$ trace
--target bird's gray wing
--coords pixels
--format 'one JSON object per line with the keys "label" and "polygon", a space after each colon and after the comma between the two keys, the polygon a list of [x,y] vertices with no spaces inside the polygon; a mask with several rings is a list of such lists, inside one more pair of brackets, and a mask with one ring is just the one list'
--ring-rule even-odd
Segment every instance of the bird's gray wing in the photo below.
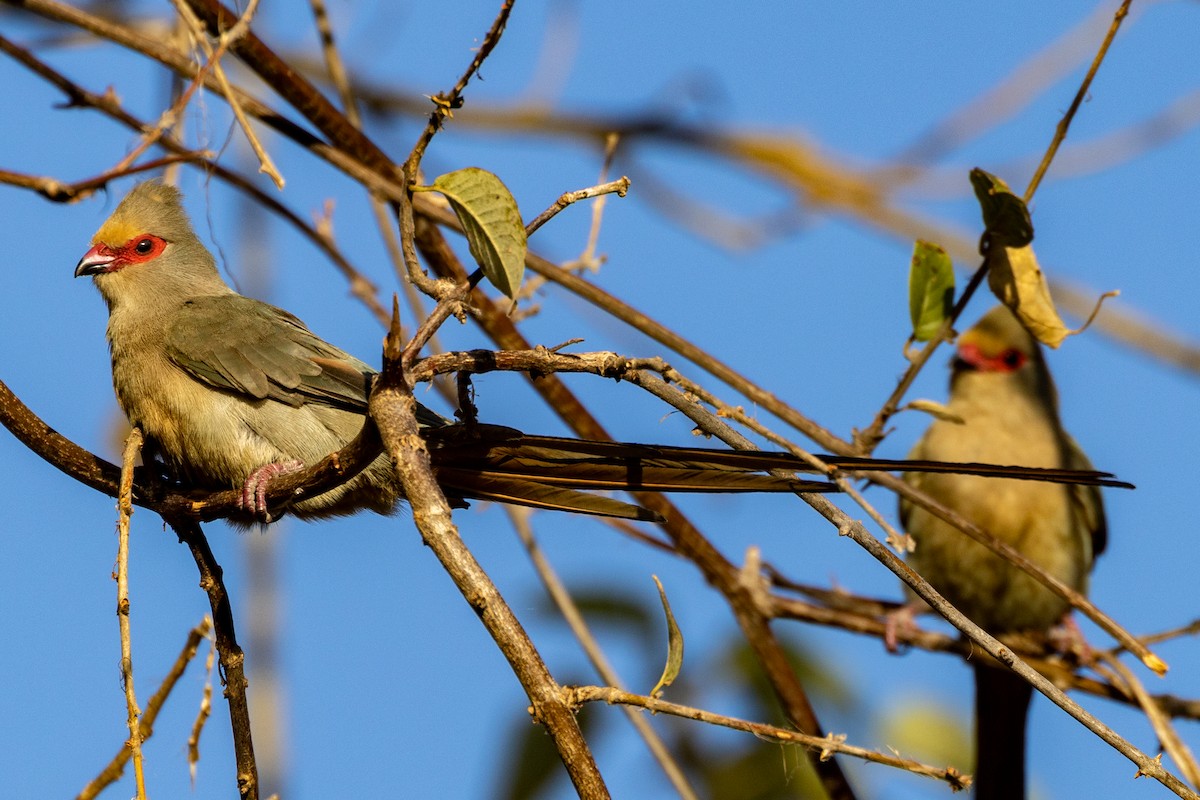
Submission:
{"label": "bird's gray wing", "polygon": [[[172,361],[195,378],[214,387],[256,400],[272,400],[296,407],[306,404],[317,404],[365,414],[373,371],[368,365],[314,335],[297,317],[272,305],[234,294],[193,298],[184,302],[166,334],[166,350]],[[424,425],[441,425],[446,421],[418,405],[418,418]]]}
{"label": "bird's gray wing", "polygon": [[[1086,531],[1091,533],[1092,555],[1093,560],[1105,550],[1107,543],[1107,524],[1100,487],[1092,485],[1076,485],[1067,487],[1074,512]],[[1064,465],[1071,469],[1090,470],[1094,468],[1087,456],[1069,434],[1064,434]]]}

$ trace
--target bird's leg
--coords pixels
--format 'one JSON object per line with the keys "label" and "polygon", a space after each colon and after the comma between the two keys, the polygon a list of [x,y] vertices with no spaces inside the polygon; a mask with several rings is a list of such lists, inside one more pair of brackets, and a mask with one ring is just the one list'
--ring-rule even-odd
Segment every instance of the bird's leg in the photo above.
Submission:
{"label": "bird's leg", "polygon": [[151,479],[165,486],[174,486],[181,483],[180,477],[175,469],[170,464],[157,440],[152,437],[147,436],[143,444],[141,455],[141,461]]}
{"label": "bird's leg", "polygon": [[884,615],[885,626],[884,639],[885,647],[889,653],[897,653],[899,649],[898,634],[902,633],[907,634],[914,633],[919,630],[915,620],[916,615],[927,612],[930,608],[924,601],[914,598]]}
{"label": "bird's leg", "polygon": [[1086,640],[1073,614],[1068,610],[1057,624],[1048,631],[1046,635],[1048,644],[1058,653],[1071,656],[1080,664],[1086,665],[1096,661],[1096,653]]}
{"label": "bird's leg", "polygon": [[477,424],[478,410],[474,403],[474,392],[471,380],[471,373],[461,371],[456,374],[456,382],[458,401],[458,408],[455,412],[455,416],[459,418],[472,431]]}
{"label": "bird's leg", "polygon": [[272,521],[266,502],[266,497],[271,481],[280,476],[302,470],[305,466],[303,462],[298,460],[273,462],[257,468],[250,473],[242,487],[240,506],[266,522]]}

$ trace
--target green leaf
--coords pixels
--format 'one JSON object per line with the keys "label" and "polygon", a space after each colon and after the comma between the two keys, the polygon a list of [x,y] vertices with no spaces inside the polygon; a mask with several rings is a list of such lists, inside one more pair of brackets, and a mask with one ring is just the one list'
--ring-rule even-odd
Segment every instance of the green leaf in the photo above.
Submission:
{"label": "green leaf", "polygon": [[970,174],[970,179],[981,206],[985,228],[999,244],[1010,247],[1022,247],[1028,245],[1034,238],[1032,222],[1028,209],[1024,201],[1012,192],[1003,180],[976,167]]}
{"label": "green leaf", "polygon": [[650,693],[651,697],[658,697],[663,689],[671,685],[678,676],[682,665],[684,649],[684,641],[680,630],[675,620],[661,581],[656,576],[652,576],[658,588],[666,619],[668,630],[668,657],[662,675]]}
{"label": "green leaf", "polygon": [[913,338],[917,341],[927,341],[935,336],[951,313],[953,307],[955,280],[952,261],[943,248],[933,243],[918,240],[915,244],[910,271],[909,290],[910,313],[913,327]]}
{"label": "green leaf", "polygon": [[431,186],[446,197],[463,227],[471,253],[489,281],[510,298],[514,298],[523,278],[527,246],[525,230],[515,199],[497,176],[483,169],[470,167],[439,176]]}

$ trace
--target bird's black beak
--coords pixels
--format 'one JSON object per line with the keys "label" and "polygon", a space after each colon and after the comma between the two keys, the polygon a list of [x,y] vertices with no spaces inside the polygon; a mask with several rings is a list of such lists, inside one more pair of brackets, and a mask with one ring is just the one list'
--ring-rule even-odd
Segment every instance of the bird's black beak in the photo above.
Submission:
{"label": "bird's black beak", "polygon": [[91,276],[112,271],[112,265],[116,260],[116,256],[105,244],[97,243],[88,251],[78,263],[74,272],[74,277]]}

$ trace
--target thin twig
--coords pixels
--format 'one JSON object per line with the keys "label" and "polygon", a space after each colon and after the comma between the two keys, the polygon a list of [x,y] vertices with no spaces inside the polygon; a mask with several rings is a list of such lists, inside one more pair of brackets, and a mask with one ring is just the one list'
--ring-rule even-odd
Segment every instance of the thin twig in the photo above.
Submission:
{"label": "thin twig", "polygon": [[[207,616],[189,632],[185,644],[171,668],[149,700],[139,722],[139,729],[143,743],[152,736],[154,723],[160,710],[197,652],[200,642],[210,634],[211,621]],[[124,767],[131,757],[130,744],[126,741],[106,767],[77,795],[76,800],[94,800],[105,788],[118,780],[124,772]]]}
{"label": "thin twig", "polygon": [[[458,295],[455,282],[430,278],[421,266],[414,243],[415,236],[414,199],[411,193],[406,190],[398,200],[393,199],[393,207],[397,214],[399,226],[401,252],[409,281],[418,289],[440,303]],[[421,339],[419,349],[444,320],[430,323],[429,333]],[[442,311],[458,314],[458,308],[450,307]]]}
{"label": "thin twig", "polygon": [[[461,285],[448,285],[444,282],[430,282],[419,266],[414,248],[415,234],[412,191],[408,189],[402,198],[393,198],[394,208],[399,218],[401,239],[401,249],[409,277],[418,288],[438,301],[439,305],[424,322],[407,346],[404,359],[406,366],[411,364],[433,333],[450,313],[461,314],[461,303],[467,293],[479,283],[483,276],[482,268],[478,269]],[[440,94],[431,98],[435,107],[424,130],[413,147],[403,166],[403,174],[412,179],[419,175],[421,161],[427,147],[445,119],[451,117],[454,111],[463,105],[462,92],[500,40],[512,9],[513,0],[505,0],[471,63],[448,94]]]}
{"label": "thin twig", "polygon": [[[622,690],[622,681],[591,632],[583,615],[536,540],[530,522],[531,510],[507,505],[506,511],[546,591],[559,610],[601,680],[610,687]],[[695,800],[698,796],[660,736],[644,717],[632,709],[626,708],[626,716],[682,799]]]}
{"label": "thin twig", "polygon": [[191,552],[200,576],[200,585],[209,598],[217,650],[230,714],[236,769],[236,782],[240,800],[259,800],[258,772],[254,752],[249,709],[246,695],[245,656],[237,640],[232,606],[223,579],[223,570],[217,561],[199,524],[189,517],[163,517]]}
{"label": "thin twig", "polygon": [[504,0],[497,15],[476,52],[475,57],[449,93],[436,95],[430,98],[434,104],[434,110],[430,115],[426,126],[405,162],[404,171],[407,175],[416,176],[425,150],[445,119],[451,117],[454,111],[461,107],[463,102],[462,94],[467,85],[499,42],[505,28],[515,0]]}
{"label": "thin twig", "polygon": [[135,426],[128,435],[123,453],[120,489],[118,497],[118,547],[116,576],[117,588],[117,612],[120,632],[121,654],[121,671],[127,710],[127,724],[130,733],[128,743],[133,762],[138,800],[146,800],[146,794],[142,750],[142,735],[139,720],[141,712],[138,706],[134,684],[130,623],[130,604],[128,579],[129,527],[130,517],[133,512],[132,497],[134,462],[140,452],[143,441],[142,431]]}
{"label": "thin twig", "polygon": [[[597,270],[603,259],[597,259],[596,254],[604,213],[607,203],[607,196],[600,195],[592,205],[592,219],[585,248],[574,261],[564,265],[568,269],[577,268]],[[605,144],[600,174],[600,182],[607,182],[607,177],[612,167],[620,140],[620,134],[610,132],[605,138]],[[620,180],[625,182],[627,191],[629,180],[624,175]],[[625,192],[618,192],[619,196],[624,197]]]}
{"label": "thin twig", "polygon": [[141,155],[175,127],[195,93],[203,83],[214,64],[212,60],[201,66],[186,88],[177,95],[170,106],[160,114],[156,123],[142,130],[140,140],[110,171],[115,172],[122,172],[135,162]]}
{"label": "thin twig", "polygon": [[1123,0],[1115,15],[1106,35],[1070,106],[1058,124],[1047,151],[1025,190],[1024,199],[1027,204],[1031,201],[1044,175],[1065,138],[1076,113],[1086,97],[1092,82],[1108,50],[1129,10],[1132,0]]}
{"label": "thin twig", "polygon": [[1127,690],[1144,712],[1162,747],[1169,754],[1185,777],[1195,786],[1200,785],[1200,768],[1190,750],[1178,734],[1168,717],[1134,674],[1118,659],[1110,654],[1102,652],[1097,654],[1119,678]]}
{"label": "thin twig", "polygon": [[325,66],[331,81],[338,93],[347,119],[353,124],[361,127],[361,119],[345,67],[335,43],[334,33],[329,19],[324,0],[309,0],[321,45]]}
{"label": "thin twig", "polygon": [[[181,161],[203,164],[204,169],[239,190],[249,195],[290,224],[327,256],[346,279],[351,293],[385,326],[389,318],[378,298],[378,289],[362,272],[349,262],[330,237],[317,230],[277,199],[257,187],[251,180],[208,159],[210,154],[204,151],[192,151],[169,135],[162,135],[158,144],[176,155],[133,166],[125,173],[108,173],[86,181],[67,184],[51,178],[39,179],[26,176],[22,185],[36,189],[49,199],[58,202],[72,202],[81,193],[87,193],[124,174],[133,174]],[[98,94],[87,90],[76,84],[29,52],[0,35],[0,49],[63,92],[71,106],[93,108],[135,131],[147,130],[149,125],[125,111],[113,93]]]}
{"label": "thin twig", "polygon": [[213,682],[212,677],[216,649],[214,640],[205,659],[205,673],[206,677],[200,703],[187,740],[187,758],[190,776],[194,787],[197,768],[200,758],[200,741],[201,735],[211,715],[212,705]]}
{"label": "thin twig", "polygon": [[[347,119],[353,125],[361,128],[361,114],[340,53],[336,45],[334,32],[328,16],[324,0],[310,0],[310,4],[321,43],[324,62],[329,78],[337,92]],[[388,205],[378,193],[368,190],[368,197],[377,228],[384,243],[385,249],[397,275],[404,278],[406,263],[396,228],[396,220],[389,214]],[[427,315],[421,300],[421,293],[412,280],[401,280],[404,295],[415,320],[423,320]],[[385,327],[390,318],[385,314],[378,318]],[[435,335],[429,339],[435,350],[439,349]]]}
{"label": "thin twig", "polygon": [[1158,762],[1134,746],[1067,696],[1053,684],[1016,655],[1014,651],[989,634],[956,609],[927,582],[878,540],[860,523],[852,519],[821,495],[802,495],[803,499],[829,520],[841,534],[853,540],[895,574],[932,608],[988,654],[1018,674],[1040,692],[1092,732],[1135,764],[1141,774],[1154,778],[1181,797],[1191,800],[1200,800],[1199,796]]}
{"label": "thin twig", "polygon": [[398,312],[394,311],[393,325],[386,339],[383,368],[370,394],[369,408],[412,510],[413,523],[503,653],[530,700],[532,717],[545,726],[580,797],[589,800],[608,798],[609,793],[576,720],[563,701],[559,687],[512,610],[462,540],[452,519],[450,506],[434,477],[429,456],[414,413],[416,406],[407,375],[403,372]]}
{"label": "thin twig", "polygon": [[[1168,667],[1147,645],[1101,610],[1084,595],[1077,591],[1014,548],[955,511],[945,506],[891,473],[883,472],[863,472],[864,476],[930,512],[1032,576],[1098,625],[1134,654],[1152,671],[1162,675]],[[720,409],[724,415],[731,417],[796,455],[807,460],[823,472],[829,473],[829,468],[813,455],[804,451],[739,410],[722,404],[699,386],[685,379],[659,359],[641,359],[632,366],[659,372],[685,387],[687,392]],[[720,438],[732,447],[742,449],[752,446],[715,417],[658,379],[648,380],[634,371],[624,379],[643,387],[682,412],[706,432]],[[875,519],[877,514],[864,499],[859,503]],[[890,543],[898,535],[890,526],[884,525]],[[850,486],[840,483],[845,492]]]}
{"label": "thin twig", "polygon": [[589,702],[600,702],[637,707],[656,713],[663,713],[750,733],[761,739],[782,744],[798,744],[820,754],[822,760],[838,753],[870,762],[901,769],[917,775],[943,781],[954,791],[964,790],[971,785],[972,779],[952,767],[938,768],[845,743],[845,735],[810,736],[795,731],[706,711],[645,696],[632,694],[615,688],[594,686],[572,686],[564,690],[573,706]]}
{"label": "thin twig", "polygon": [[[944,158],[953,151],[995,129],[1027,108],[1066,75],[1084,61],[1092,50],[1095,35],[1107,20],[1108,12],[1098,5],[1088,16],[1069,30],[1018,64],[996,84],[975,96],[906,145],[895,157],[901,173],[917,172],[913,165],[919,163],[932,163]],[[961,182],[961,170],[956,170],[956,180]]]}
{"label": "thin twig", "polygon": [[[1147,645],[1160,643],[1184,636],[1195,636],[1200,635],[1200,618],[1183,625],[1156,634],[1139,637],[1139,641]],[[1114,648],[1113,653],[1115,656],[1122,648]]]}
{"label": "thin twig", "polygon": [[259,171],[268,175],[280,191],[284,188],[285,181],[253,130],[242,106],[237,100],[220,61],[226,50],[249,31],[249,24],[256,10],[259,0],[249,0],[245,11],[233,26],[219,35],[217,47],[213,48],[205,36],[203,25],[189,6],[182,0],[172,0],[173,4],[192,30],[195,40],[205,53],[214,76],[228,101],[231,110],[248,143],[260,162]]}
{"label": "thin twig", "polygon": [[[0,170],[0,183],[33,190],[52,202],[73,203],[88,197],[114,180],[184,162],[204,162],[211,154],[203,150],[172,155],[119,169],[110,170],[94,177],[68,183],[48,176],[38,176],[4,170]],[[6,49],[7,40],[0,36],[0,50]]]}
{"label": "thin twig", "polygon": [[985,257],[970,279],[954,305],[951,313],[936,333],[910,362],[904,373],[868,427],[855,434],[856,451],[865,454],[870,454],[883,439],[887,423],[898,411],[903,399],[921,371],[941,344],[951,339],[954,334],[953,327],[987,274],[990,261]]}
{"label": "thin twig", "polygon": [[[591,222],[587,240],[583,249],[577,258],[562,265],[563,269],[570,271],[597,271],[605,259],[596,257],[595,252],[607,203],[607,195],[600,194],[592,205]],[[534,275],[525,280],[516,299],[524,304],[520,311],[514,311],[513,316],[523,319],[536,315],[540,310],[540,304],[529,302],[539,294],[547,279],[540,275]],[[609,185],[608,176],[619,140],[617,133],[606,136],[604,156],[598,180],[599,185]],[[526,227],[527,237],[542,224],[538,219],[551,214],[557,205],[570,196],[565,194],[558,202]],[[624,175],[617,183],[624,183],[617,193],[624,197],[630,181]]]}
{"label": "thin twig", "polygon": [[625,196],[630,185],[629,178],[624,176],[620,179],[583,189],[564,193],[554,203],[525,226],[526,235],[530,236],[547,222],[569,205],[591,197],[600,197],[607,194],[614,193],[621,197]]}

